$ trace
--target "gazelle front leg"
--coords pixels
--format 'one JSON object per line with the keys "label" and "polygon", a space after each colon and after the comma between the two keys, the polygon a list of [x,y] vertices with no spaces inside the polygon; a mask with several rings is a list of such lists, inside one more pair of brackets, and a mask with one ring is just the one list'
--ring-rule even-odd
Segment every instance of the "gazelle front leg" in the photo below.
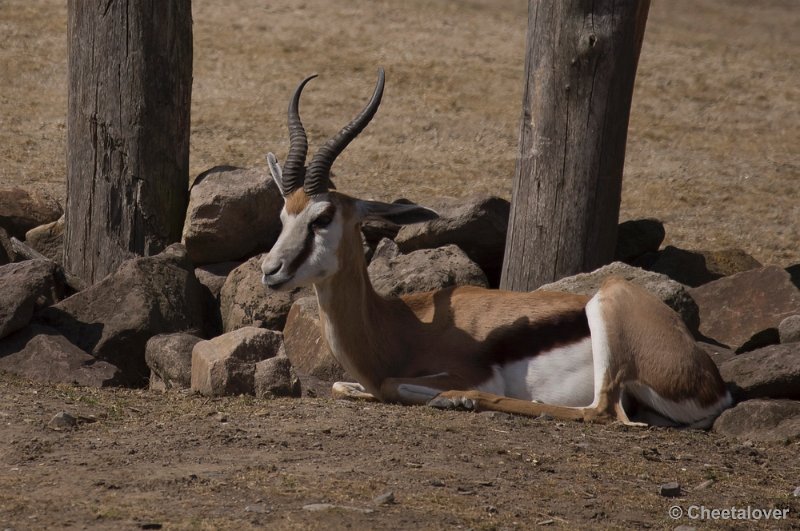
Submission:
{"label": "gazelle front leg", "polygon": [[343,382],[336,382],[332,385],[331,394],[333,399],[344,399],[364,401],[375,402],[379,400],[376,397],[366,391],[363,385],[356,382]]}
{"label": "gazelle front leg", "polygon": [[450,389],[468,388],[460,378],[451,376],[447,373],[440,373],[431,375],[409,378],[386,378],[381,385],[381,391],[382,399],[388,402],[394,402],[409,405],[425,405],[445,390]]}

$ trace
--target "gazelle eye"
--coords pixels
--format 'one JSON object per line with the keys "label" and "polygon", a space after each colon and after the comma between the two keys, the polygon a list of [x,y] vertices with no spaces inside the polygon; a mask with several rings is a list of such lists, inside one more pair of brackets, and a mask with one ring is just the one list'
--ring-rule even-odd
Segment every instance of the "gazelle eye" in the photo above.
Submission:
{"label": "gazelle eye", "polygon": [[333,215],[328,213],[324,213],[318,217],[310,223],[310,228],[315,229],[321,229],[327,227],[331,223],[333,219]]}

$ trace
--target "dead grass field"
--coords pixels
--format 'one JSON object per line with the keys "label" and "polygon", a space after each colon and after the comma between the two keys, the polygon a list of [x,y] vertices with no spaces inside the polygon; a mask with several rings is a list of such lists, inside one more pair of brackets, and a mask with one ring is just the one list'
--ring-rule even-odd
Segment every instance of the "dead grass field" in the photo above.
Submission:
{"label": "dead grass field", "polygon": [[[521,101],[526,13],[525,2],[508,0],[437,1],[425,0],[279,1],[243,0],[220,2],[194,0],[195,55],[192,119],[191,176],[216,164],[261,165],[266,151],[286,152],[285,106],[296,83],[311,71],[321,74],[305,92],[301,110],[314,147],[339,129],[361,107],[371,92],[378,64],[387,68],[387,91],[375,121],[335,164],[341,190],[388,200],[403,196],[423,203],[432,195],[462,196],[489,192],[510,198]],[[794,0],[731,1],[717,0],[655,0],[652,7],[640,62],[631,116],[622,205],[622,218],[657,217],[667,224],[667,242],[685,248],[741,247],[763,262],[785,265],[800,262],[800,65],[800,12]],[[57,0],[3,0],[0,4],[0,157],[0,183],[47,189],[62,200],[65,192],[66,6]]]}

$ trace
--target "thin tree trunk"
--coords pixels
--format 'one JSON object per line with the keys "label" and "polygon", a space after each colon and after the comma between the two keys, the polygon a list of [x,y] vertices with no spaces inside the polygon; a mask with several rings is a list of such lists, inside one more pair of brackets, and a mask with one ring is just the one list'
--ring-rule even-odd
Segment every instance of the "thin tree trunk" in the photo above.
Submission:
{"label": "thin tree trunk", "polygon": [[191,0],[68,0],[69,101],[68,123],[66,229],[64,257],[66,268],[91,284],[115,270],[122,261],[132,256],[156,254],[171,243],[179,241],[188,199],[188,167],[192,70],[192,35]]}
{"label": "thin tree trunk", "polygon": [[649,7],[648,0],[529,0],[529,9],[524,92],[519,146],[501,285],[505,289],[525,291],[569,275],[594,269],[612,261],[615,246],[628,122],[635,75]]}

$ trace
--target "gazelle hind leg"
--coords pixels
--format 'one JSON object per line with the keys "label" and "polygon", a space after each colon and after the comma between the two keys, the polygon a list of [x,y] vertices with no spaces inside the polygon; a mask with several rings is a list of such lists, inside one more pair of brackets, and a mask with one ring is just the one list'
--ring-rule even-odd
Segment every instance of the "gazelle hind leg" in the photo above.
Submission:
{"label": "gazelle hind leg", "polygon": [[535,417],[543,415],[548,415],[558,419],[569,420],[577,420],[602,423],[617,421],[629,426],[648,426],[645,424],[631,421],[622,407],[619,392],[616,397],[603,396],[598,406],[580,407],[571,407],[554,405],[511,398],[473,390],[464,391],[450,390],[439,394],[428,402],[429,406],[441,409],[463,409],[473,411],[494,411]]}
{"label": "gazelle hind leg", "polygon": [[336,382],[332,385],[331,394],[334,399],[344,399],[366,401],[378,401],[372,394],[368,393],[364,387],[360,384],[355,382]]}

